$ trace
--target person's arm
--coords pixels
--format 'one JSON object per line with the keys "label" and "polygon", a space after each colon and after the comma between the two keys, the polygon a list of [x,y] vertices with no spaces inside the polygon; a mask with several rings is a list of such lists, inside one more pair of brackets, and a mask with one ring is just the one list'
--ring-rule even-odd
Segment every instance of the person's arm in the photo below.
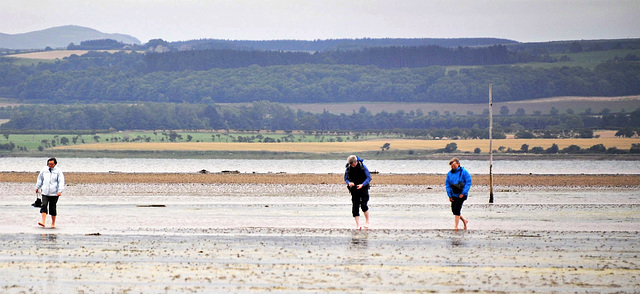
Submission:
{"label": "person's arm", "polygon": [[36,194],[41,187],[42,187],[44,179],[43,176],[43,171],[41,170],[37,178],[36,187]]}
{"label": "person's arm", "polygon": [[450,173],[448,173],[446,178],[445,181],[445,186],[448,197],[451,198],[454,196],[451,187],[450,183],[449,178]]}
{"label": "person's arm", "polygon": [[57,190],[58,192],[57,194],[59,197],[65,188],[65,180],[64,175],[62,171],[59,171],[58,180],[58,186]]}
{"label": "person's arm", "polygon": [[367,167],[363,164],[362,164],[366,177],[366,179],[362,184],[363,187],[369,184],[371,180],[370,172],[369,171]]}
{"label": "person's arm", "polygon": [[469,191],[472,184],[472,181],[470,173],[465,169],[463,174],[465,185],[462,192],[462,195],[467,196]]}
{"label": "person's arm", "polygon": [[345,171],[344,180],[347,185],[351,184],[350,183],[348,176],[348,167]]}

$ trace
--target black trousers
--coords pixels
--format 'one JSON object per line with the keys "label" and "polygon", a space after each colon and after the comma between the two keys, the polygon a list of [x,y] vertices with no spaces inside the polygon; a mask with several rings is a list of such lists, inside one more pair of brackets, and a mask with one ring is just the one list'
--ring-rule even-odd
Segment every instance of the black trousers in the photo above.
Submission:
{"label": "black trousers", "polygon": [[[58,201],[59,197],[60,196],[50,196],[42,195],[42,204],[40,212],[49,214],[52,216],[56,216],[57,214],[56,205]],[[47,207],[49,207],[49,212],[47,208]]]}
{"label": "black trousers", "polygon": [[454,216],[460,216],[463,203],[467,198],[467,196],[462,197],[464,198],[453,197],[450,199],[453,199],[453,202],[451,202],[451,208]]}
{"label": "black trousers", "polygon": [[356,186],[352,186],[354,187],[349,187],[349,190],[352,196],[352,213],[353,217],[360,216],[359,211],[361,207],[363,212],[367,212],[369,209],[367,205],[369,198],[368,187],[364,187],[358,190]]}

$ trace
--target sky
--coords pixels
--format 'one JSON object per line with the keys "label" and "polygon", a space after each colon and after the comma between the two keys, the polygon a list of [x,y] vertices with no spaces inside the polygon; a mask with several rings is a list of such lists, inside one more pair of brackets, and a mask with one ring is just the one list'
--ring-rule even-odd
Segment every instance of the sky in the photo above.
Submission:
{"label": "sky", "polygon": [[105,33],[119,33],[133,36],[145,43],[149,40],[158,38],[168,41],[182,41],[198,39],[257,40],[316,40],[350,38],[465,38],[488,37],[503,38],[523,42],[539,42],[569,40],[640,38],[640,0],[104,0],[1,0],[0,5],[0,33],[17,34],[65,25],[76,25],[92,28]]}

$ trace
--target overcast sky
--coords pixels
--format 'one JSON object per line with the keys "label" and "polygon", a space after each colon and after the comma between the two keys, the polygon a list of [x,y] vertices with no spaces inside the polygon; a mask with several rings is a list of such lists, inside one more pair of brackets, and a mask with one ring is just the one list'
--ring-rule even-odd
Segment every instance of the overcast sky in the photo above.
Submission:
{"label": "overcast sky", "polygon": [[241,40],[264,40],[287,39],[309,40],[347,38],[426,38],[494,37],[510,39],[522,42],[592,39],[640,38],[640,0],[389,0],[130,0],[0,0],[0,33],[15,34],[65,25],[77,25],[93,28],[105,33],[120,33],[134,36],[144,43],[151,39],[159,38],[169,41],[180,41],[205,38]]}

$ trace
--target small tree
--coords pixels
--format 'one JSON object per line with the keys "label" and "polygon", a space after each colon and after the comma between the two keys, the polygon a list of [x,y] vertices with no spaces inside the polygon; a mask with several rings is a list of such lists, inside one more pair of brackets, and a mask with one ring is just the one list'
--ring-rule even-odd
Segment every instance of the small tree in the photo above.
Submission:
{"label": "small tree", "polygon": [[598,145],[594,145],[589,148],[588,147],[588,151],[596,153],[602,153],[606,152],[607,149],[606,148],[603,144],[596,144]]}
{"label": "small tree", "polygon": [[477,154],[481,153],[481,149],[479,148],[475,148],[474,151],[475,154]]}
{"label": "small tree", "polygon": [[563,149],[562,148],[562,153],[572,154],[581,153],[582,148],[576,145],[571,145],[567,147]]}
{"label": "small tree", "polygon": [[381,148],[382,151],[389,150],[390,148],[390,143],[385,143]]}
{"label": "small tree", "polygon": [[523,144],[520,149],[523,153],[527,153],[529,150],[529,145],[527,144]]}
{"label": "small tree", "polygon": [[535,138],[535,136],[532,132],[524,130],[520,130],[522,131],[519,131],[514,135],[516,139],[530,139]]}
{"label": "small tree", "polygon": [[447,144],[445,148],[444,152],[448,153],[452,153],[456,151],[457,151],[457,144],[454,142]]}
{"label": "small tree", "polygon": [[500,109],[500,115],[505,115],[505,116],[509,114],[510,111],[508,107],[506,106],[502,106]]}
{"label": "small tree", "polygon": [[536,154],[540,154],[544,153],[544,148],[542,147],[537,146],[532,148],[531,147],[530,152]]}

